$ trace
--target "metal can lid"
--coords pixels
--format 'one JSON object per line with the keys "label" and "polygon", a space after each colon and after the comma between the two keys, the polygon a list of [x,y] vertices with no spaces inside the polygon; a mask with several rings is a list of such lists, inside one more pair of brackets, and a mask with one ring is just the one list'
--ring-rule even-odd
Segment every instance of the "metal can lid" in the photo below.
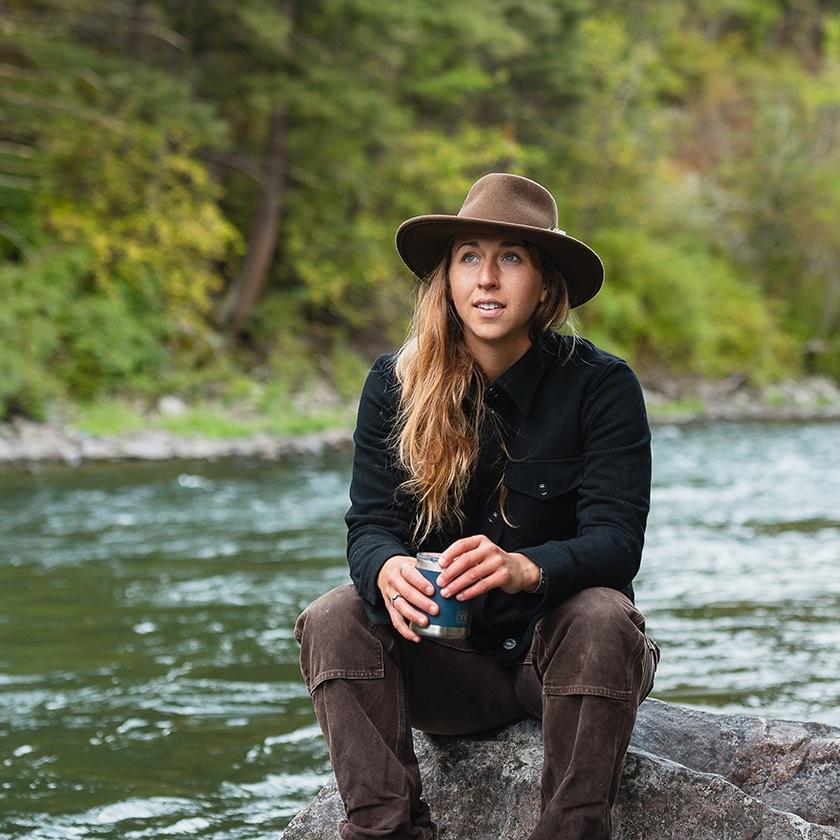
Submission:
{"label": "metal can lid", "polygon": [[421,552],[416,555],[417,564],[417,568],[433,571],[442,571],[442,568],[439,564],[440,553],[425,552]]}

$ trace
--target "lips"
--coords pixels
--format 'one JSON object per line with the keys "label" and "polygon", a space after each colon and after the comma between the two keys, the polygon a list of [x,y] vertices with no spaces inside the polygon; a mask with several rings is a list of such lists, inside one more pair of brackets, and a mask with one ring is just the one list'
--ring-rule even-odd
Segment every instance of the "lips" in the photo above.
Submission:
{"label": "lips", "polygon": [[478,322],[483,322],[485,323],[502,318],[507,306],[497,301],[488,299],[485,299],[474,302],[472,307]]}

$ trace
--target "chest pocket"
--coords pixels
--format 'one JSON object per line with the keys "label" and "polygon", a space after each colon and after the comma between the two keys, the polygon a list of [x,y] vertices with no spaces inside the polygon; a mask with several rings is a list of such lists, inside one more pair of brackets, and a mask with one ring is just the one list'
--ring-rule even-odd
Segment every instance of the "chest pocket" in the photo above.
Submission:
{"label": "chest pocket", "polygon": [[514,461],[507,464],[504,482],[508,490],[507,503],[507,516],[517,526],[513,531],[528,540],[541,542],[550,539],[568,539],[577,535],[577,521],[576,510],[580,486],[583,478],[582,458],[575,459]]}

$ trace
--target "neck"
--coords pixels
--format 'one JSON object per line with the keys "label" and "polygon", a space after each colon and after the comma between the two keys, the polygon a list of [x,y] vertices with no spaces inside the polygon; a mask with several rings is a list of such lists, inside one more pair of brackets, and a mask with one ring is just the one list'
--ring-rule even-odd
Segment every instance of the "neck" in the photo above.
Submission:
{"label": "neck", "polygon": [[523,356],[533,344],[529,338],[515,346],[498,347],[482,345],[476,347],[467,342],[467,346],[476,363],[489,380],[494,380],[507,370]]}

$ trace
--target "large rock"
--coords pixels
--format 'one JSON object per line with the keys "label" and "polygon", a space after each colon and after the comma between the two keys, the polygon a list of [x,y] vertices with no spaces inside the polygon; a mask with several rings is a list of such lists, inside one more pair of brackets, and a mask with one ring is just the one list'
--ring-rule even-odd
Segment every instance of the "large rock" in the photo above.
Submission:
{"label": "large rock", "polygon": [[840,827],[840,729],[819,723],[776,720],[745,716],[713,714],[648,700],[640,708],[632,743],[657,756],[670,759],[691,769],[720,775],[747,794],[774,808],[795,813],[810,822]]}
{"label": "large rock", "polygon": [[[615,840],[789,840],[840,840],[840,729],[820,724],[766,720],[754,717],[711,714],[648,699],[641,707],[613,815]],[[536,821],[542,746],[539,723],[525,720],[484,738],[440,738],[414,733],[426,797],[440,829],[440,840],[517,840],[526,838]],[[297,815],[283,834],[283,840],[335,840],[343,809],[333,779],[307,808]]]}

